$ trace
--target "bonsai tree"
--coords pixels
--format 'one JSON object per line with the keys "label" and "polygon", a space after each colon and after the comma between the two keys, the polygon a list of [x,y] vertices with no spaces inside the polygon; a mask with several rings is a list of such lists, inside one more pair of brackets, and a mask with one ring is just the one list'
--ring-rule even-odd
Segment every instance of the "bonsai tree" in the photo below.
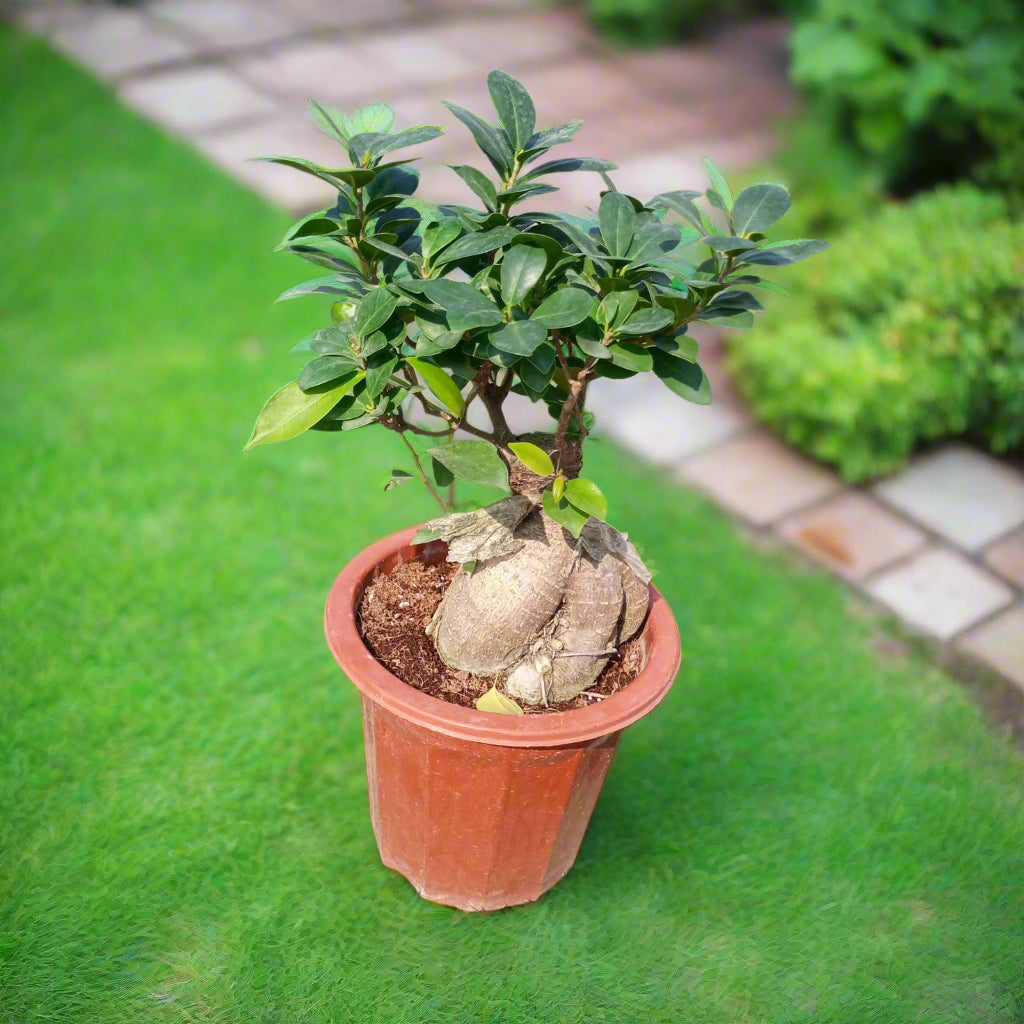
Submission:
{"label": "bonsai tree", "polygon": [[[410,469],[394,469],[389,488],[417,475],[444,513],[416,537],[448,540],[449,560],[461,563],[428,629],[441,659],[455,669],[501,678],[507,695],[532,705],[568,701],[591,685],[617,647],[641,627],[647,611],[649,574],[626,536],[607,524],[608,505],[597,484],[581,475],[593,418],[585,406],[591,381],[651,373],[683,400],[707,405],[712,393],[686,326],[695,321],[747,330],[761,306],[754,289],[781,290],[760,271],[817,254],[826,244],[815,240],[766,241],[764,232],[787,212],[791,197],[780,184],[757,184],[734,197],[717,166],[706,160],[712,187],[705,191],[666,191],[643,201],[617,190],[609,176],[613,162],[592,158],[544,159],[550,149],[573,138],[582,121],[537,130],[534,104],[522,84],[499,70],[487,77],[497,124],[453,104],[445,105],[469,129],[490,170],[464,165],[451,167],[479,199],[481,208],[432,204],[414,196],[419,178],[409,159],[389,160],[390,154],[441,135],[440,128],[426,126],[394,131],[392,109],[377,103],[348,114],[311,102],[313,116],[346,154],[345,167],[329,169],[292,156],[264,158],[316,176],[337,190],[337,203],[292,225],[280,247],[328,270],[327,274],[292,288],[282,298],[313,294],[331,297],[331,322],[296,347],[311,356],[299,376],[267,400],[247,447],[290,439],[309,429],[348,432],[375,425],[397,433],[409,451]],[[552,173],[595,171],[604,183],[594,218],[529,210],[531,198],[557,190],[547,180]],[[483,510],[454,513],[444,496],[454,478],[501,486],[510,495]],[[513,392],[545,406],[552,423],[548,433],[519,433],[506,417],[505,402]]]}

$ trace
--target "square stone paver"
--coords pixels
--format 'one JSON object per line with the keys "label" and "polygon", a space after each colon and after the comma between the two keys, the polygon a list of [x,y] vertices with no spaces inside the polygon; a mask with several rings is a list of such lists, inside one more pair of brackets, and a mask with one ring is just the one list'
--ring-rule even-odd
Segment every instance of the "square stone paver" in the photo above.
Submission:
{"label": "square stone paver", "polygon": [[338,106],[347,112],[378,98],[368,95],[369,83],[377,81],[380,67],[377,60],[361,48],[358,42],[312,40],[297,42],[277,48],[270,53],[239,57],[233,64],[249,82],[266,91],[283,95],[294,101],[297,108],[311,98]]}
{"label": "square stone paver", "polygon": [[1024,589],[1024,527],[992,544],[984,552],[984,559],[992,567]]}
{"label": "square stone paver", "polygon": [[221,67],[196,67],[125,82],[118,91],[121,101],[175,132],[195,132],[207,130],[223,124],[269,115],[279,110],[276,103],[254,89],[236,75]]}
{"label": "square stone paver", "polygon": [[958,643],[963,647],[1024,689],[1024,604],[1018,604],[963,636]]}
{"label": "square stone paver", "polygon": [[387,24],[407,16],[417,5],[414,0],[407,4],[400,0],[287,0],[288,15],[312,27],[349,30],[358,27]]}
{"label": "square stone paver", "polygon": [[97,8],[87,18],[58,25],[49,33],[54,47],[102,76],[117,76],[167,62],[187,59],[195,48],[136,10]]}
{"label": "square stone paver", "polygon": [[626,380],[595,380],[588,390],[587,406],[597,417],[596,429],[632,452],[656,464],[670,464],[720,442],[748,428],[751,421],[745,413],[725,405],[697,406],[676,396],[651,374],[642,374]]}
{"label": "square stone paver", "polygon": [[878,494],[911,517],[963,548],[974,551],[1024,521],[1024,474],[982,452],[961,444],[954,444],[914,460],[908,469],[874,486]]}
{"label": "square stone paver", "polygon": [[778,532],[789,541],[841,574],[852,579],[858,579],[909,554],[926,543],[926,535],[860,491],[848,491],[809,510],[798,513],[779,524]]}
{"label": "square stone paver", "polygon": [[306,27],[306,22],[289,13],[289,4],[258,3],[251,0],[156,0],[146,6],[152,15],[192,34],[208,51],[262,43],[285,38]]}
{"label": "square stone paver", "polygon": [[401,87],[417,87],[467,77],[482,80],[493,66],[491,55],[483,51],[474,56],[469,56],[454,46],[443,28],[402,28],[369,35],[362,35],[353,41],[363,58],[377,66],[373,81],[384,82],[392,92]]}
{"label": "square stone paver", "polygon": [[329,165],[338,162],[339,147],[305,118],[297,114],[293,117],[277,118],[234,129],[194,138],[192,144],[228,173],[271,201],[296,214],[313,211],[331,204],[336,200],[336,194],[329,185],[312,176],[284,166],[252,160],[256,156],[275,155],[300,156],[318,163]]}
{"label": "square stone paver", "polygon": [[930,546],[904,563],[883,572],[867,583],[866,590],[909,623],[943,640],[948,639],[1010,602],[1014,596],[1009,587],[992,575],[975,565],[960,553],[943,547]]}
{"label": "square stone paver", "polygon": [[543,11],[522,12],[512,16],[475,17],[462,19],[444,28],[443,37],[458,51],[479,62],[481,55],[493,52],[496,40],[500,40],[500,52],[493,56],[492,65],[518,77],[515,63],[521,61],[537,62],[567,55],[580,48],[583,40],[589,38],[586,31],[572,11],[561,7]]}
{"label": "square stone paver", "polygon": [[727,508],[757,525],[766,525],[786,515],[842,489],[844,485],[836,475],[797,454],[766,431],[758,430],[729,440],[684,462],[677,473],[683,481],[698,486]]}

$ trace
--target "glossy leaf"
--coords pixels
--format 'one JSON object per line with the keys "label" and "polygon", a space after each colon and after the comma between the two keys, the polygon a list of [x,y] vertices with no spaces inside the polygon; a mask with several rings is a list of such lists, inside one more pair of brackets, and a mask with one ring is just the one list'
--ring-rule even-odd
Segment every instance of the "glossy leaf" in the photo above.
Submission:
{"label": "glossy leaf", "polygon": [[368,359],[368,366],[365,385],[367,396],[374,399],[380,395],[386,386],[398,363],[398,356],[392,351],[382,351],[376,353]]}
{"label": "glossy leaf", "polygon": [[601,235],[608,250],[612,256],[625,256],[633,239],[636,223],[636,211],[630,199],[621,192],[607,192],[601,199],[598,212]]}
{"label": "glossy leaf", "polygon": [[711,158],[706,156],[702,158],[710,179],[713,190],[720,196],[724,203],[724,209],[728,212],[733,206],[733,199],[732,194],[724,175]]}
{"label": "glossy leaf", "polygon": [[653,349],[651,353],[653,357],[653,369],[656,376],[675,393],[686,400],[699,405],[709,405],[712,399],[709,381],[702,368],[695,362],[676,358],[658,349]]}
{"label": "glossy leaf", "polygon": [[421,249],[424,259],[428,260],[432,259],[434,255],[461,235],[463,231],[463,226],[457,218],[444,218],[439,222],[427,228],[423,233]]}
{"label": "glossy leaf", "polygon": [[569,157],[546,162],[533,169],[526,175],[521,177],[519,181],[528,181],[540,176],[548,174],[578,171],[593,171],[597,172],[617,169],[617,164],[605,159],[585,157]]}
{"label": "glossy leaf", "polygon": [[430,300],[436,303],[444,309],[450,328],[454,331],[462,332],[478,328],[500,324],[504,319],[500,310],[485,296],[469,283],[441,279],[425,283],[424,292]]}
{"label": "glossy leaf", "polygon": [[700,239],[701,243],[710,247],[719,252],[725,252],[752,249],[757,247],[755,242],[737,236],[717,235],[707,235]]}
{"label": "glossy leaf", "polygon": [[542,502],[545,513],[554,521],[569,531],[574,538],[578,538],[589,517],[577,509],[564,498],[556,501],[551,490],[546,490],[543,495]]}
{"label": "glossy leaf", "polygon": [[396,133],[383,135],[379,140],[370,145],[369,152],[374,156],[379,158],[389,152],[399,149],[433,140],[444,134],[443,129],[436,126],[416,126]]}
{"label": "glossy leaf", "polygon": [[493,713],[515,715],[525,715],[524,711],[515,701],[493,687],[475,701],[475,706],[479,711]]}
{"label": "glossy leaf", "polygon": [[464,399],[458,387],[449,375],[440,367],[417,358],[407,358],[405,362],[417,372],[429,389],[454,416],[461,417],[464,413],[466,408]]}
{"label": "glossy leaf", "polygon": [[735,308],[710,308],[697,318],[701,322],[723,327],[741,330],[750,330],[753,326],[753,312],[745,309]]}
{"label": "glossy leaf", "polygon": [[590,314],[595,302],[595,297],[590,293],[579,288],[561,288],[545,298],[530,316],[530,320],[548,330],[571,327],[580,323]]}
{"label": "glossy leaf", "polygon": [[279,302],[302,296],[314,294],[326,294],[350,297],[358,297],[367,291],[365,284],[355,280],[349,279],[337,274],[332,274],[295,285],[280,294],[274,302]]}
{"label": "glossy leaf", "polygon": [[607,501],[597,485],[587,479],[571,479],[566,482],[564,497],[583,513],[601,520],[605,520],[607,515]]}
{"label": "glossy leaf", "polygon": [[500,70],[493,70],[488,75],[487,82],[490,95],[501,122],[507,133],[514,149],[523,151],[534,133],[536,114],[533,101],[526,89],[520,82]]}
{"label": "glossy leaf", "polygon": [[779,220],[788,210],[791,203],[790,194],[787,189],[780,185],[767,183],[753,185],[743,190],[737,197],[732,209],[733,227],[737,233],[745,235],[764,231]]}
{"label": "glossy leaf", "polygon": [[500,267],[501,294],[507,306],[514,306],[522,302],[540,279],[544,272],[547,264],[547,255],[543,250],[531,246],[519,244],[513,246],[503,254]]}
{"label": "glossy leaf", "polygon": [[644,372],[652,369],[652,358],[651,351],[634,342],[622,342],[608,346],[608,354],[615,365],[627,370],[635,372]]}
{"label": "glossy leaf", "polygon": [[495,186],[485,174],[478,169],[469,165],[449,165],[454,172],[463,180],[484,204],[487,209],[492,211],[497,209],[497,190]]}
{"label": "glossy leaf", "polygon": [[507,143],[501,137],[495,127],[477,115],[462,107],[444,100],[442,104],[469,129],[478,146],[484,153],[498,172],[503,175],[511,174],[513,155]]}
{"label": "glossy leaf", "polygon": [[377,287],[366,295],[360,303],[355,316],[355,328],[360,336],[366,337],[383,326],[393,313],[397,305],[397,297],[384,287]]}
{"label": "glossy leaf", "polygon": [[616,333],[635,336],[648,335],[661,330],[674,322],[674,315],[668,310],[661,307],[653,307],[639,310],[633,313],[626,321],[616,328]]}
{"label": "glossy leaf", "polygon": [[654,343],[659,350],[674,357],[692,362],[696,360],[698,352],[698,342],[693,338],[684,334],[678,334],[674,336],[664,336],[656,338]]}
{"label": "glossy leaf", "polygon": [[693,200],[699,197],[701,193],[688,190],[679,190],[671,192],[662,193],[652,198],[647,205],[653,208],[659,207],[672,210],[681,216],[703,235],[705,233],[702,218],[699,210]]}
{"label": "glossy leaf", "polygon": [[282,442],[293,438],[313,427],[358,381],[361,375],[357,375],[336,388],[325,392],[309,393],[302,391],[297,380],[287,384],[272,395],[258,416],[251,436],[245,447],[245,451],[257,445]]}
{"label": "glossy leaf", "polygon": [[514,227],[497,227],[489,230],[469,233],[444,249],[434,260],[434,264],[441,265],[457,261],[468,257],[480,255],[491,252],[506,244],[520,232]]}
{"label": "glossy leaf", "polygon": [[537,150],[541,152],[555,145],[570,142],[583,125],[583,120],[574,120],[569,122],[540,131],[529,139],[526,148],[530,150]]}
{"label": "glossy leaf", "polygon": [[519,356],[529,356],[546,338],[547,332],[544,327],[531,320],[522,320],[508,323],[490,336],[490,342],[492,346],[500,351]]}
{"label": "glossy leaf", "polygon": [[598,319],[614,329],[627,320],[637,303],[639,296],[636,290],[625,290],[611,293],[602,300],[598,310]]}
{"label": "glossy leaf", "polygon": [[353,358],[342,355],[326,355],[314,359],[304,367],[298,379],[299,387],[305,392],[345,378],[359,369]]}
{"label": "glossy leaf", "polygon": [[828,248],[828,243],[820,240],[790,240],[785,242],[775,243],[762,249],[743,253],[737,259],[737,263],[773,266],[786,265],[809,258]]}
{"label": "glossy leaf", "polygon": [[509,447],[520,461],[531,471],[540,476],[547,476],[554,473],[554,466],[548,453],[538,446],[528,442],[511,442]]}
{"label": "glossy leaf", "polygon": [[507,468],[494,445],[486,441],[465,441],[461,440],[427,450],[428,454],[435,458],[456,476],[473,482],[503,488],[508,488],[508,479]]}

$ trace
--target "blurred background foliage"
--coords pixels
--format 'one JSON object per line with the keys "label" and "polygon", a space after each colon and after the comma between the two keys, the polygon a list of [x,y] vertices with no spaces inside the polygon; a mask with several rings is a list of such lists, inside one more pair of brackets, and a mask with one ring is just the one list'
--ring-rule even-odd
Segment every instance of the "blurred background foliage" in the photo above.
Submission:
{"label": "blurred background foliage", "polygon": [[617,45],[653,45],[725,30],[738,18],[777,14],[791,22],[789,77],[802,98],[802,112],[781,129],[781,147],[772,162],[753,171],[748,179],[785,181],[796,197],[788,228],[793,236],[828,238],[833,251],[788,282],[799,299],[772,313],[756,336],[731,336],[731,363],[739,386],[761,419],[807,453],[837,466],[848,479],[864,480],[897,469],[919,444],[963,434],[996,452],[1019,452],[1024,442],[1024,4],[1017,0],[665,0],[586,0],[589,17],[602,36]]}

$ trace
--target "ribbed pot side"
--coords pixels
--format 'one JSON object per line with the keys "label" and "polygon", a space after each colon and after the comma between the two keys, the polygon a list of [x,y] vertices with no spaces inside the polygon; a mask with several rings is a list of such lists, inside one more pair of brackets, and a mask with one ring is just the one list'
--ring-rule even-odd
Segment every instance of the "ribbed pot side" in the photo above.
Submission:
{"label": "ribbed pot side", "polygon": [[536,900],[568,872],[576,857],[623,728],[652,710],[667,694],[680,664],[680,646],[675,620],[662,596],[652,586],[650,611],[643,632],[646,660],[644,670],[627,688],[586,708],[549,715],[506,716],[465,709],[430,696],[390,674],[364,646],[356,624],[356,606],[369,579],[417,557],[429,563],[444,560],[444,544],[410,545],[415,526],[384,539],[362,552],[338,576],[328,598],[324,621],[328,643],[339,665],[361,692],[371,820],[383,863],[406,877],[424,899],[468,911],[495,910]]}

